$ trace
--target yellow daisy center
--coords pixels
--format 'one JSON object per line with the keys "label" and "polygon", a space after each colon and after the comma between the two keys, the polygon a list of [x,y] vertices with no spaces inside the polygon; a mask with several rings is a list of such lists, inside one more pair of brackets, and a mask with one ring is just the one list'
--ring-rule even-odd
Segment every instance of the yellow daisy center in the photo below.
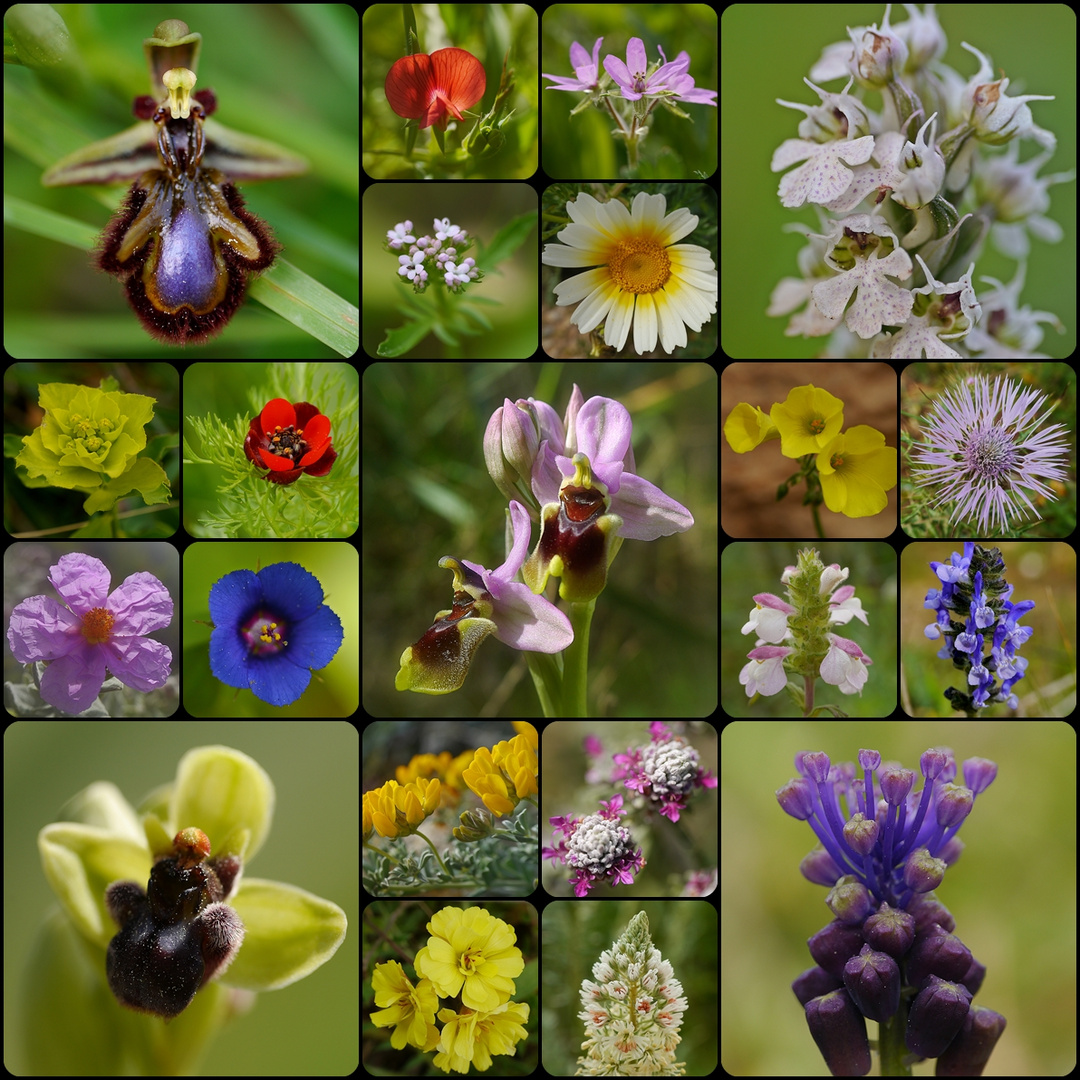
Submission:
{"label": "yellow daisy center", "polygon": [[669,256],[663,245],[652,239],[634,238],[619,241],[615,246],[608,261],[608,269],[613,279],[624,291],[639,294],[652,293],[661,289],[671,276],[671,265]]}

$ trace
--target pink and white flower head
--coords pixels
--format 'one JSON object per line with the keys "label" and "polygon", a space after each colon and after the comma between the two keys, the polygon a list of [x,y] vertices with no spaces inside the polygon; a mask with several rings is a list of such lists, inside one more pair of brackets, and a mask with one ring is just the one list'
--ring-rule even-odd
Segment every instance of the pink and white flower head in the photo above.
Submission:
{"label": "pink and white flower head", "polygon": [[110,572],[102,561],[82,553],[66,553],[50,569],[49,581],[67,604],[63,605],[47,595],[31,596],[13,609],[6,638],[16,659],[24,665],[41,661],[47,664],[40,681],[40,695],[49,704],[72,716],[89,709],[101,690],[108,671],[126,685],[144,692],[162,688],[170,676],[172,653],[167,646],[144,635],[170,625],[174,601],[160,580],[146,571],[132,574],[110,593]]}
{"label": "pink and white flower head", "polygon": [[584,898],[595,885],[605,882],[612,886],[633,883],[635,874],[645,866],[645,860],[628,829],[618,822],[624,812],[622,795],[616,795],[609,802],[601,801],[601,812],[580,819],[561,816],[550,817],[550,823],[562,837],[555,847],[543,847],[542,856],[575,868],[570,880],[577,897]]}
{"label": "pink and white flower head", "polygon": [[647,745],[629,749],[626,753],[613,755],[616,766],[612,779],[616,781],[622,780],[627,789],[640,793],[655,810],[675,823],[679,820],[681,810],[685,809],[694,790],[700,787],[716,787],[717,781],[712,773],[700,767],[698,753],[683,737],[677,736],[660,721],[651,723],[651,742]]}

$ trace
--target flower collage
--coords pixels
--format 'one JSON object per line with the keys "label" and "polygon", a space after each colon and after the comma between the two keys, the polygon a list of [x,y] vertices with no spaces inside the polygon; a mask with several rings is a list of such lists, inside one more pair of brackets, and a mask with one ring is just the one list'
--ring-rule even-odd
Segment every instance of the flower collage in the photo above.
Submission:
{"label": "flower collage", "polygon": [[719,23],[716,11],[703,5],[630,5],[617,9],[554,3],[541,10],[525,4],[375,6],[365,12],[362,145],[364,244],[363,348],[369,357],[512,359],[543,355],[556,359],[711,358],[718,345],[718,129]]}
{"label": "flower collage", "polygon": [[5,485],[5,706],[14,717],[136,717],[352,716],[358,709],[359,518],[358,373],[348,365],[281,363],[270,372],[245,364],[91,363],[10,364],[4,374],[8,476]]}
{"label": "flower collage", "polygon": [[[716,1013],[718,830],[718,731],[711,722],[638,723],[393,721],[372,723],[363,732],[364,1068],[369,1074],[529,1076],[540,1066],[550,1075],[708,1075],[717,1067]],[[701,1018],[686,1027],[683,1014]]]}
{"label": "flower collage", "polygon": [[1076,564],[1076,374],[1060,363],[735,363],[721,371],[722,712],[729,717],[1049,717],[1069,715],[1075,686]]}

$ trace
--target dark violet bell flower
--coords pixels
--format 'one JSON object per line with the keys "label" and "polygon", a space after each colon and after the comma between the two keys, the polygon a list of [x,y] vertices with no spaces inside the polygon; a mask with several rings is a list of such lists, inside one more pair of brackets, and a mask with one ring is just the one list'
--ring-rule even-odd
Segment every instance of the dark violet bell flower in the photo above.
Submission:
{"label": "dark violet bell flower", "polygon": [[265,566],[258,573],[245,569],[230,572],[214,584],[209,595],[209,610],[215,626],[210,643],[210,664],[213,675],[228,686],[250,689],[261,700],[278,707],[298,701],[311,681],[311,670],[325,667],[335,656],[344,640],[340,618],[324,603],[323,588],[316,577],[297,563],[285,562]]}
{"label": "dark violet bell flower", "polygon": [[889,955],[875,951],[868,945],[864,945],[859,954],[850,958],[845,965],[844,980],[846,988],[864,1016],[882,1023],[891,1019],[899,1009],[901,982],[900,970],[896,961]]}
{"label": "dark violet bell flower", "polygon": [[810,825],[821,845],[800,865],[805,878],[830,889],[825,901],[836,918],[807,940],[816,967],[801,974],[791,986],[804,1008],[812,1035],[833,1075],[865,1075],[871,1068],[864,1019],[878,1021],[882,1075],[906,1075],[905,1053],[941,1058],[937,1075],[980,1075],[1005,1021],[990,1010],[969,1011],[972,995],[981,987],[986,971],[954,933],[955,920],[933,893],[963,848],[956,834],[996,775],[994,763],[975,757],[963,763],[965,785],[957,784],[957,766],[950,749],[932,747],[919,757],[923,786],[916,792],[914,772],[891,763],[883,766],[879,752],[861,749],[858,765],[834,765],[823,751],[798,753],[795,763],[800,776],[776,791],[778,801],[787,814]]}
{"label": "dark violet bell flower", "polygon": [[811,1034],[832,1074],[836,1076],[864,1076],[870,1072],[871,1061],[864,1017],[845,990],[840,989],[810,1000],[805,1006],[806,1017]]}
{"label": "dark violet bell flower", "polygon": [[962,1027],[969,1010],[972,996],[964,985],[945,981],[931,974],[924,988],[917,996],[911,1006],[905,1039],[908,1049],[922,1057],[937,1057],[943,1054]]}
{"label": "dark violet bell flower", "polygon": [[1006,1025],[1006,1019],[992,1010],[973,1005],[969,1009],[962,1028],[937,1061],[935,1075],[941,1077],[968,1076],[981,1076],[992,1052]]}

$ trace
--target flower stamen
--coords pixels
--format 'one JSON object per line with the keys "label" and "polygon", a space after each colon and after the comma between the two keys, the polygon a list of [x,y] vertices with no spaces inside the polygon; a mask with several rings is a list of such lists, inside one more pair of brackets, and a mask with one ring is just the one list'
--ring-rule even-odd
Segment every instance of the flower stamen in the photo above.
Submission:
{"label": "flower stamen", "polygon": [[83,616],[81,632],[88,643],[93,645],[107,643],[111,637],[111,633],[114,622],[114,615],[105,608],[96,607]]}

